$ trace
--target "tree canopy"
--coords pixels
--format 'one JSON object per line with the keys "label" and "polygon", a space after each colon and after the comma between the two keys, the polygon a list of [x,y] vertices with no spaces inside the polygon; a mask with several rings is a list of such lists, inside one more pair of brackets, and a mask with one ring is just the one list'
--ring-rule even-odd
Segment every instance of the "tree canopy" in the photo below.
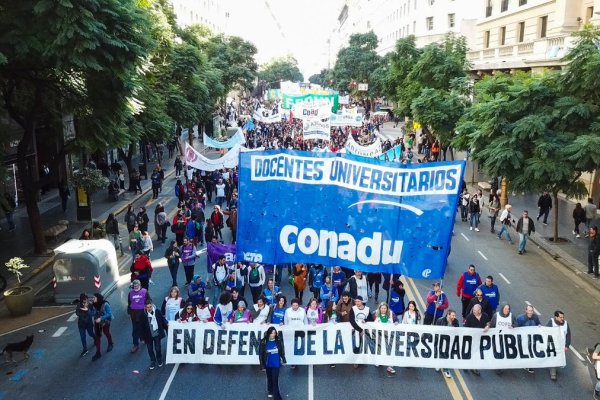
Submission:
{"label": "tree canopy", "polygon": [[258,74],[258,78],[268,83],[272,83],[282,81],[303,82],[304,78],[298,66],[297,60],[292,56],[286,56],[273,59],[268,63],[260,67]]}
{"label": "tree canopy", "polygon": [[339,50],[333,72],[334,85],[337,90],[344,91],[353,91],[357,93],[356,86],[352,83],[371,83],[372,73],[380,66],[381,58],[376,51],[378,44],[378,39],[374,31],[351,35],[348,46]]}

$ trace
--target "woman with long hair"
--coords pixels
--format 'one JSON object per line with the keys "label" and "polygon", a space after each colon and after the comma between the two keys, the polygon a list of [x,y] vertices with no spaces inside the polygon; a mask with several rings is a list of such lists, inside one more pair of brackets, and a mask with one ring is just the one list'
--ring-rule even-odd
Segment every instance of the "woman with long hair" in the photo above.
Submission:
{"label": "woman with long hair", "polygon": [[161,307],[161,314],[165,317],[167,321],[174,321],[177,319],[177,315],[181,309],[183,304],[183,299],[177,286],[173,286],[170,290],[168,296],[164,300]]}
{"label": "woman with long hair", "polygon": [[95,309],[94,324],[95,340],[96,354],[93,356],[92,361],[97,361],[101,356],[101,350],[100,352],[102,332],[106,336],[108,343],[106,352],[112,351],[113,347],[113,342],[110,327],[113,316],[110,305],[104,298],[102,294],[98,293],[95,293],[93,299],[93,305]]}
{"label": "woman with long hair", "polygon": [[[383,302],[379,304],[379,305],[376,311],[375,310],[374,321],[377,323],[381,323],[386,324],[395,323],[395,317],[393,312],[388,307],[387,303]],[[388,376],[392,375],[396,373],[395,369],[391,366],[388,366],[386,370],[388,375]]]}
{"label": "woman with long hair", "polygon": [[402,322],[404,324],[419,324],[421,319],[421,316],[417,308],[416,303],[414,300],[410,300],[408,303],[407,307],[403,315]]}
{"label": "woman with long hair", "polygon": [[271,326],[267,330],[260,342],[259,347],[259,357],[261,370],[266,370],[267,380],[267,387],[268,397],[272,397],[276,400],[282,400],[282,397],[280,393],[278,380],[280,367],[286,363],[284,344],[282,336],[279,335],[275,327]]}
{"label": "woman with long hair", "polygon": [[178,286],[177,283],[177,277],[178,269],[180,262],[181,252],[175,240],[171,240],[169,247],[166,250],[164,256],[167,260],[169,270],[172,280],[172,286],[174,287]]}

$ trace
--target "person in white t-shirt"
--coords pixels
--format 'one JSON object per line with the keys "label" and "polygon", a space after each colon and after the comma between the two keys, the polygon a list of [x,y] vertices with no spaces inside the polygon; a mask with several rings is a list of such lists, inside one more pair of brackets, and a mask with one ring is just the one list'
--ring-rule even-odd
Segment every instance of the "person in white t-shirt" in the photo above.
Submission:
{"label": "person in white t-shirt", "polygon": [[215,201],[221,208],[225,199],[225,185],[223,181],[223,179],[219,179],[216,185],[215,184],[216,192],[216,197]]}

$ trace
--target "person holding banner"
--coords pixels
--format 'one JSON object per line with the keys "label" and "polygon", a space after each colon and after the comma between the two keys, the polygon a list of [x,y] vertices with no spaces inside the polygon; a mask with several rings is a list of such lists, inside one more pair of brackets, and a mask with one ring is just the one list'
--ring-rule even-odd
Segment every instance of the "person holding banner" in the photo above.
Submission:
{"label": "person holding banner", "polygon": [[[460,327],[458,320],[456,318],[456,313],[453,309],[448,309],[446,315],[436,320],[435,325],[439,326]],[[444,368],[442,372],[447,379],[451,378],[449,370],[450,369]],[[439,368],[436,368],[436,371],[439,371]]]}
{"label": "person holding banner", "polygon": [[[360,324],[363,324],[369,321],[373,321],[373,317],[368,306],[366,306],[362,296],[357,296],[354,300],[354,306],[350,310],[349,321],[354,329],[362,335],[364,331]],[[354,369],[358,368],[358,364],[353,364]]]}
{"label": "person holding banner", "polygon": [[275,325],[283,325],[284,321],[285,313],[287,309],[287,298],[282,294],[277,295],[277,300],[275,306],[271,307],[270,312],[268,319],[268,323]]}
{"label": "person holding banner", "polygon": [[[215,313],[214,318],[214,322],[219,326],[224,329],[224,324],[230,317],[233,311],[233,306],[231,300],[231,294],[228,292],[223,292],[219,299],[219,304],[217,304]],[[238,303],[243,301],[244,300],[239,300]]]}
{"label": "person holding banner", "polygon": [[[481,329],[485,329],[490,320],[489,315],[482,311],[482,306],[479,304],[475,304],[472,308],[470,313],[467,315],[464,327]],[[477,376],[480,376],[480,373],[478,369],[472,369],[471,372]]]}
{"label": "person holding banner", "polygon": [[256,304],[254,304],[250,310],[253,323],[264,324],[268,323],[268,319],[270,314],[271,307],[267,304],[267,301],[264,296],[260,296]]}
{"label": "person holding banner", "polygon": [[433,325],[435,321],[443,316],[444,312],[448,307],[449,303],[448,299],[446,295],[441,289],[441,282],[437,282],[432,285],[433,289],[428,292],[427,297],[427,307],[425,312],[424,323],[426,325]]}
{"label": "person holding banner", "polygon": [[[546,326],[551,327],[559,327],[562,335],[565,341],[565,352],[569,350],[569,347],[571,343],[571,332],[570,327],[565,318],[564,312],[557,310],[554,313],[554,317],[549,320]],[[556,367],[550,367],[550,377],[552,381],[557,381],[557,371]]]}
{"label": "person holding banner", "polygon": [[260,366],[261,370],[265,370],[267,378],[267,397],[277,400],[282,400],[279,387],[279,375],[280,367],[286,363],[284,344],[282,336],[278,334],[276,328],[271,326],[267,330],[259,345],[259,352]]}
{"label": "person holding banner", "polygon": [[244,300],[240,300],[238,303],[238,308],[230,314],[229,323],[250,323],[253,321],[252,316],[250,312],[247,308]]}
{"label": "person holding banner", "polygon": [[410,300],[408,303],[408,306],[403,315],[401,323],[404,324],[415,325],[419,324],[420,320],[421,320],[421,316],[414,300]]}
{"label": "person holding banner", "polygon": [[[518,316],[516,320],[517,327],[537,327],[542,325],[539,318],[535,311],[534,307],[532,305],[528,304],[525,309],[525,313]],[[535,371],[531,368],[527,368],[525,370],[532,375]]]}
{"label": "person holding banner", "polygon": [[400,279],[393,281],[393,286],[390,292],[389,297],[390,304],[389,305],[390,310],[394,313],[395,317],[395,322],[399,322],[402,318],[403,314],[405,310],[405,302],[404,304],[405,291],[402,281]]}
{"label": "person holding banner", "polygon": [[[397,324],[397,320],[395,315],[388,307],[387,303],[383,302],[379,304],[379,305],[375,313],[374,318],[374,322],[379,323],[387,324],[389,323],[393,323]],[[392,366],[388,366],[386,370],[388,377],[390,377],[396,373],[395,369]]]}
{"label": "person holding banner", "polygon": [[475,267],[472,263],[468,267],[467,271],[463,272],[459,278],[456,288],[456,295],[461,299],[462,307],[462,315],[464,321],[467,315],[467,309],[471,300],[473,297],[477,287],[481,286],[482,282],[481,278],[477,272]]}
{"label": "person holding banner", "polygon": [[177,315],[181,309],[183,304],[183,298],[181,297],[179,288],[177,286],[173,286],[170,290],[168,296],[164,298],[161,308],[161,312],[165,318],[169,321],[176,321]]}
{"label": "person holding banner", "polygon": [[315,326],[315,325],[323,323],[323,309],[319,305],[319,301],[315,298],[311,298],[309,301],[305,311],[306,313],[305,321],[304,321],[306,325],[311,325]]}
{"label": "person holding banner", "polygon": [[282,292],[278,286],[275,286],[273,279],[268,279],[267,282],[267,287],[263,289],[262,295],[266,300],[266,304],[270,306],[272,306],[275,304],[277,295],[278,295]]}

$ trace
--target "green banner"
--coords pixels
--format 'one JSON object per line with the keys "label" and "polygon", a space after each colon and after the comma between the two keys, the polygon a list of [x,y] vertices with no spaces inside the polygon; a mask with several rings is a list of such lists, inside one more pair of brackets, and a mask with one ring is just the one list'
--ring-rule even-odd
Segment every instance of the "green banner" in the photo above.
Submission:
{"label": "green banner", "polygon": [[332,107],[332,112],[336,113],[338,109],[338,94],[323,95],[319,94],[311,94],[295,96],[288,95],[284,93],[283,96],[283,103],[282,108],[287,109],[292,109],[293,105],[299,102],[306,101],[310,102],[323,99],[329,101]]}

